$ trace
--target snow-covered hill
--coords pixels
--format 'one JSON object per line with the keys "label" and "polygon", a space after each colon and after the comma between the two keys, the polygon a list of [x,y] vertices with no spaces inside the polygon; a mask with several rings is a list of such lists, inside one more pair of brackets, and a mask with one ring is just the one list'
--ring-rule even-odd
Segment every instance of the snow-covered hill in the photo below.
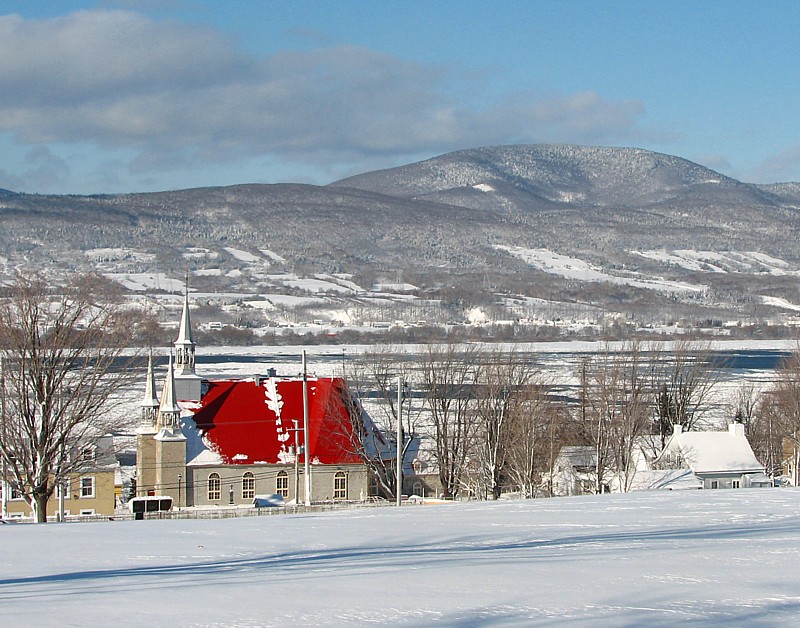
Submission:
{"label": "snow-covered hill", "polygon": [[635,148],[525,145],[469,149],[389,170],[366,173],[323,187],[297,184],[243,185],[141,194],[90,196],[53,196],[0,193],[0,282],[19,269],[46,269],[53,274],[90,270],[103,273],[135,294],[153,298],[181,292],[188,269],[193,290],[205,296],[199,320],[254,329],[314,324],[359,327],[396,322],[437,325],[478,319],[467,314],[478,308],[488,323],[518,319],[518,312],[505,306],[511,300],[548,303],[548,321],[535,312],[522,316],[552,336],[553,323],[573,318],[575,309],[608,313],[609,318],[581,321],[591,336],[619,319],[640,327],[683,322],[687,328],[727,322],[762,333],[764,324],[795,322],[800,290],[794,278],[800,267],[797,184],[750,185],[681,158]]}
{"label": "snow-covered hill", "polygon": [[755,489],[730,491],[661,492],[489,503],[442,504],[364,509],[321,514],[216,520],[191,520],[0,526],[2,574],[0,578],[0,625],[73,626],[144,625],[153,626],[422,625],[467,626],[488,625],[673,626],[677,625],[760,626],[794,625],[800,622],[800,577],[796,568],[800,531],[800,491],[793,489]]}
{"label": "snow-covered hill", "polygon": [[484,147],[458,151],[413,164],[349,177],[334,184],[401,196],[434,198],[442,201],[446,194],[469,188],[491,195],[517,190],[541,201],[562,205],[638,208],[690,200],[696,204],[726,196],[737,199],[739,204],[765,203],[774,204],[785,188],[775,187],[769,190],[737,181],[700,165],[675,156],[634,148],[539,144]]}

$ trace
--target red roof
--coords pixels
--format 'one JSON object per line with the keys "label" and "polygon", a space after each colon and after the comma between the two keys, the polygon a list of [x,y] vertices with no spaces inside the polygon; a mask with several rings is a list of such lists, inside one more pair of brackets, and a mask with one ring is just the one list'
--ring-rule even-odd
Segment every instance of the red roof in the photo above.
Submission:
{"label": "red roof", "polygon": [[[237,380],[209,381],[207,391],[201,401],[201,408],[195,411],[194,420],[210,448],[216,452],[226,464],[286,463],[289,448],[296,443],[303,445],[303,434],[290,431],[295,419],[299,428],[303,429],[303,387],[301,379],[266,378],[257,383],[253,380]],[[352,464],[362,462],[356,451],[353,422],[344,399],[347,394],[346,384],[341,378],[308,379],[309,415],[308,451],[311,462],[325,464]]]}

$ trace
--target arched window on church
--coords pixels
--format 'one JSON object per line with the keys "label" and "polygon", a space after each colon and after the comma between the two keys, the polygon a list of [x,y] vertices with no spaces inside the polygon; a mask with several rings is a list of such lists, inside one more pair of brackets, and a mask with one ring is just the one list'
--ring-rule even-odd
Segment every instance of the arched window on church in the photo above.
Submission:
{"label": "arched window on church", "polygon": [[217,501],[221,499],[221,482],[220,475],[215,472],[208,475],[208,501]]}
{"label": "arched window on church", "polygon": [[276,481],[276,493],[286,498],[287,498],[289,494],[288,477],[288,473],[285,471],[281,471],[277,474]]}
{"label": "arched window on church", "polygon": [[249,500],[254,498],[255,494],[255,478],[252,472],[244,472],[242,479],[242,496],[243,500]]}
{"label": "arched window on church", "polygon": [[347,475],[343,472],[337,472],[334,476],[333,498],[337,500],[347,499]]}

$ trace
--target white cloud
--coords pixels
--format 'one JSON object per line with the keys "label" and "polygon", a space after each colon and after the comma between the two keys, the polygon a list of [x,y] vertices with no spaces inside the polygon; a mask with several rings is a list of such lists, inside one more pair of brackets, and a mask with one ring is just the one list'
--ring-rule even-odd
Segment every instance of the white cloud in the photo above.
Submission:
{"label": "white cloud", "polygon": [[592,91],[545,98],[520,93],[490,107],[477,108],[453,93],[480,93],[477,71],[468,78],[439,67],[409,62],[363,48],[342,46],[305,52],[286,52],[263,58],[239,52],[230,41],[209,28],[151,19],[133,12],[96,10],[46,20],[30,20],[17,16],[0,17],[0,132],[10,133],[18,143],[93,144],[101,149],[133,151],[136,156],[129,163],[130,171],[140,175],[209,163],[268,156],[306,164],[346,163],[351,169],[391,158],[490,144],[533,142],[614,143],[640,132],[636,124],[644,109],[638,101],[611,102]]}

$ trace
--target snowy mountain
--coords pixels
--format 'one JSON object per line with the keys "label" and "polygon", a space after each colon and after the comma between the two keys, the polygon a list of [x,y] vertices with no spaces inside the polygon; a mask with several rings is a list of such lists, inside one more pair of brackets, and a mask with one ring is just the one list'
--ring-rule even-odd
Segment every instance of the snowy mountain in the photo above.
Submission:
{"label": "snowy mountain", "polygon": [[460,151],[402,167],[354,176],[334,184],[406,197],[432,199],[491,209],[493,196],[504,198],[508,206],[524,212],[561,207],[606,207],[612,209],[639,209],[659,207],[694,207],[725,204],[743,206],[760,205],[777,206],[793,194],[791,188],[748,185],[681,158],[636,148],[612,148],[562,145],[532,145],[528,146],[500,146]]}
{"label": "snowy mountain", "polygon": [[743,183],[681,158],[634,148],[585,147],[564,145],[533,145],[529,146],[503,146],[460,151],[402,167],[354,176],[333,184],[421,200],[432,200],[512,216],[517,223],[527,228],[519,235],[546,241],[546,246],[562,253],[577,252],[613,259],[615,251],[643,248],[692,248],[726,250],[769,248],[796,257],[796,248],[779,233],[785,227],[797,229],[798,207],[795,184],[760,186]]}
{"label": "snowy mountain", "polygon": [[[177,291],[186,268],[193,273],[192,285],[200,292],[268,298],[275,323],[299,318],[284,311],[316,303],[308,318],[346,322],[356,320],[461,320],[477,306],[491,320],[538,317],[529,307],[535,300],[569,306],[548,310],[550,320],[563,319],[573,306],[595,308],[634,320],[731,320],[747,323],[791,316],[800,308],[800,293],[794,279],[800,271],[800,188],[799,184],[750,185],[680,158],[633,148],[533,145],[480,148],[456,152],[407,166],[355,176],[324,187],[298,184],[244,185],[143,194],[88,196],[45,196],[0,192],[0,274],[8,275],[16,268],[46,268],[63,271],[96,270],[135,291]],[[375,311],[385,291],[390,307],[416,299],[417,312]],[[254,312],[241,307],[229,320],[241,320]],[[380,286],[411,286],[396,293]],[[367,317],[356,315],[364,307],[374,312]]]}
{"label": "snowy mountain", "polygon": [[755,203],[778,204],[780,200],[765,190],[742,183],[682,158],[634,148],[589,147],[566,145],[523,145],[490,147],[459,151],[407,166],[354,176],[334,184],[405,197],[445,199],[462,198],[468,194],[482,199],[476,192],[492,192],[517,200],[518,208],[532,210],[549,206],[642,208],[666,204],[701,203],[719,203],[724,199],[749,204]]}

